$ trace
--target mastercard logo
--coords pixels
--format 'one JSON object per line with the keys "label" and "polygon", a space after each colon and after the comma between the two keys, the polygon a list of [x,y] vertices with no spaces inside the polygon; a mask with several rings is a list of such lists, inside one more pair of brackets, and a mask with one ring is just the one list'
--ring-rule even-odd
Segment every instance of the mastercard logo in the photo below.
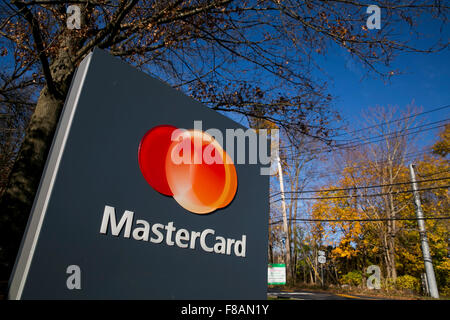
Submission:
{"label": "mastercard logo", "polygon": [[206,214],[227,206],[234,199],[237,188],[237,176],[234,164],[228,154],[212,136],[200,130],[186,130],[167,125],[160,125],[149,130],[141,140],[138,153],[139,166],[144,178],[153,189],[164,195],[173,197],[178,204],[187,210],[197,214]]}

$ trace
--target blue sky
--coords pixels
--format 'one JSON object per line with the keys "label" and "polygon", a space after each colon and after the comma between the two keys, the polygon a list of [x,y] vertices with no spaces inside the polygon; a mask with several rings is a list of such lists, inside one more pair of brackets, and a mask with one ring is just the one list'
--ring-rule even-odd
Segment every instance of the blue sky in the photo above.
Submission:
{"label": "blue sky", "polygon": [[[312,76],[320,82],[325,81],[328,85],[327,90],[333,97],[333,105],[352,130],[367,126],[362,120],[362,111],[369,107],[384,106],[396,106],[399,110],[405,110],[407,106],[413,104],[425,112],[450,104],[450,49],[446,49],[435,53],[399,53],[391,63],[388,70],[395,70],[400,72],[388,80],[382,79],[373,72],[368,72],[360,61],[353,59],[345,50],[336,45],[331,45],[324,55],[317,55],[313,58],[322,70],[313,69]],[[408,27],[402,26],[394,30],[392,38],[400,41],[409,40],[409,45],[422,49],[428,48],[437,42],[439,37],[443,43],[448,42],[450,38],[450,29],[447,24],[444,28],[429,17],[421,16],[418,26],[413,29],[421,34],[412,34]],[[450,118],[450,108],[436,112],[428,113],[417,119],[423,124]],[[420,132],[419,147],[429,147],[437,138],[438,129]],[[238,122],[247,124],[243,116],[232,114],[225,114]],[[343,135],[342,139],[355,138]],[[399,112],[397,119],[403,117]]]}
{"label": "blue sky", "polygon": [[[335,97],[334,105],[344,119],[348,121],[351,126],[361,127],[361,111],[369,107],[394,105],[402,109],[413,102],[417,106],[422,107],[424,112],[450,104],[450,49],[434,53],[407,53],[399,55],[392,63],[392,69],[399,69],[402,73],[393,77],[387,82],[374,75],[367,76],[367,72],[360,63],[356,62],[340,49],[336,48],[333,50],[329,50],[326,56],[321,59],[321,67],[325,70],[323,75],[317,75],[325,78],[329,84],[328,90]],[[450,108],[440,111],[427,114],[422,120],[426,123],[445,119],[450,117]],[[429,35],[437,34],[438,26],[428,23],[424,23],[425,28],[422,32]],[[421,143],[428,143],[435,139],[438,129],[422,133],[426,136]],[[426,39],[422,38],[420,42],[415,40],[415,44],[430,45],[434,39]],[[448,41],[450,33],[447,27],[442,35]]]}
{"label": "blue sky", "polygon": [[[334,98],[333,105],[350,126],[356,129],[367,126],[362,120],[362,111],[370,107],[391,105],[403,109],[413,102],[425,112],[450,104],[450,49],[435,53],[407,53],[401,54],[391,63],[391,69],[403,72],[392,77],[387,83],[372,73],[367,76],[367,70],[363,68],[362,64],[351,59],[345,51],[335,46],[327,51],[327,55],[316,58],[324,72],[315,71],[314,76],[327,82],[329,92]],[[424,124],[450,118],[450,107],[436,112],[428,113],[420,117]],[[439,128],[424,132],[421,132],[418,141],[418,148],[428,147],[436,141]],[[427,21],[423,22],[424,29],[419,31],[429,35],[437,34],[438,26]],[[416,43],[424,46],[431,45],[436,38],[420,38]],[[318,161],[314,164],[319,172],[328,172],[326,163]],[[313,202],[299,201],[300,213],[304,214],[309,211],[305,206]],[[304,189],[317,189],[324,181],[317,179]],[[450,31],[448,26],[441,35],[448,42]],[[278,180],[274,178],[271,186],[278,191]],[[341,138],[355,138],[351,136],[345,136]],[[303,228],[309,224],[301,224]],[[401,118],[400,114],[395,118]],[[333,174],[332,178],[338,176]]]}

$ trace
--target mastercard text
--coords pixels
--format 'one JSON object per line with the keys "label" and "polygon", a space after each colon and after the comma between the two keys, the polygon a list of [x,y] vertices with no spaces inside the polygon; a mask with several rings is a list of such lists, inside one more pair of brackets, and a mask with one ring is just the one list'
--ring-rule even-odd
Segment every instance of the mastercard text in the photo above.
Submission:
{"label": "mastercard text", "polygon": [[227,255],[234,255],[238,257],[246,257],[246,235],[242,235],[241,240],[219,236],[215,236],[215,230],[208,228],[200,232],[194,231],[189,231],[183,228],[176,228],[173,222],[168,222],[167,224],[155,223],[151,225],[148,221],[140,219],[134,219],[134,212],[126,210],[118,220],[116,216],[116,211],[114,207],[105,205],[102,221],[100,229],[100,234],[108,234],[108,229],[111,235],[117,237],[121,235],[125,238],[131,238],[138,241],[145,241],[157,244],[165,244],[168,246],[176,246],[183,248],[194,250],[198,248],[206,252]]}

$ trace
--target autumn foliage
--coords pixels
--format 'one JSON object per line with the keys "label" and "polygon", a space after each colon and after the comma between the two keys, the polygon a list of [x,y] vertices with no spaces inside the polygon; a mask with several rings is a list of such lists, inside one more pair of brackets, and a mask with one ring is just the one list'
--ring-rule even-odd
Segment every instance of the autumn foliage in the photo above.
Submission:
{"label": "autumn foliage", "polygon": [[[440,293],[445,296],[450,294],[450,260],[448,254],[448,240],[450,236],[450,224],[449,215],[450,199],[448,193],[450,174],[450,164],[440,151],[449,143],[446,125],[437,136],[434,144],[424,148],[425,152],[407,151],[414,146],[414,138],[405,134],[414,130],[417,125],[414,115],[418,109],[413,107],[404,113],[392,108],[371,109],[371,117],[366,125],[389,123],[389,125],[377,125],[364,134],[372,136],[380,135],[384,138],[374,143],[360,143],[351,148],[341,150],[339,159],[334,162],[336,175],[313,194],[297,193],[287,201],[309,203],[302,206],[306,220],[291,222],[292,237],[300,237],[296,244],[296,283],[306,283],[321,284],[324,279],[327,285],[345,285],[366,287],[367,267],[374,265],[380,266],[382,288],[388,290],[405,290],[409,292],[425,293],[421,278],[424,271],[424,264],[408,165],[411,161],[415,164],[430,250]],[[317,260],[317,250],[327,251],[328,264],[321,266]],[[279,216],[279,212],[274,202],[272,216]],[[278,229],[276,224],[272,230],[276,234]],[[408,118],[397,122],[395,118]]]}

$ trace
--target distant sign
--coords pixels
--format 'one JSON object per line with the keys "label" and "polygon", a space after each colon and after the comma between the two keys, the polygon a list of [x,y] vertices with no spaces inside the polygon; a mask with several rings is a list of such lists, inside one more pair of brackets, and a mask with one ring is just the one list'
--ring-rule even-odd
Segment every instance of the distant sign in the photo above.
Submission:
{"label": "distant sign", "polygon": [[285,264],[269,264],[268,267],[268,284],[271,285],[285,285],[286,283],[286,268]]}
{"label": "distant sign", "polygon": [[318,253],[318,262],[321,264],[325,264],[326,262],[326,252],[322,250],[319,250]]}

